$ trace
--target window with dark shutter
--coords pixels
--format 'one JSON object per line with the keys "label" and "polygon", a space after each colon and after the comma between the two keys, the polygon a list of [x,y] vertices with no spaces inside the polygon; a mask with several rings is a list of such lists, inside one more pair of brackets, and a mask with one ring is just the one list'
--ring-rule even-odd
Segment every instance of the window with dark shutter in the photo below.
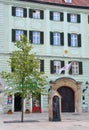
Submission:
{"label": "window with dark shutter", "polygon": [[50,63],[50,73],[53,74],[54,72],[54,61],[51,60]]}
{"label": "window with dark shutter", "polygon": [[54,12],[50,11],[50,20],[53,20],[53,13]]}
{"label": "window with dark shutter", "polygon": [[40,60],[40,72],[44,72],[44,60]]}
{"label": "window with dark shutter", "polygon": [[31,31],[29,31],[29,42],[30,40],[32,44],[33,42],[33,32]]}
{"label": "window with dark shutter", "polygon": [[24,17],[27,17],[27,10],[28,9],[24,8]]}
{"label": "window with dark shutter", "polygon": [[29,9],[29,17],[32,18],[32,16],[33,10],[31,9]]}
{"label": "window with dark shutter", "polygon": [[12,42],[15,42],[16,38],[15,40],[15,29],[12,29]]}
{"label": "window with dark shutter", "polygon": [[44,33],[42,32],[40,32],[40,44],[44,44]]}
{"label": "window with dark shutter", "polygon": [[80,23],[80,15],[77,15],[77,23]]}
{"label": "window with dark shutter", "polygon": [[24,34],[27,38],[27,32],[28,31],[24,30]]}
{"label": "window with dark shutter", "polygon": [[12,7],[12,16],[16,16],[16,7]]}
{"label": "window with dark shutter", "polygon": [[81,34],[79,34],[78,37],[78,47],[81,47]]}
{"label": "window with dark shutter", "polygon": [[50,32],[50,45],[53,45],[53,32]]}
{"label": "window with dark shutter", "polygon": [[[72,74],[72,65],[69,70],[69,74]],[[72,62],[73,61],[69,61],[68,64]]]}
{"label": "window with dark shutter", "polygon": [[68,33],[68,46],[71,46],[71,34]]}
{"label": "window with dark shutter", "polygon": [[88,25],[89,23],[89,14],[88,16]]}
{"label": "window with dark shutter", "polygon": [[[64,67],[64,61],[61,61],[61,68]],[[60,72],[63,74],[66,72],[64,71]]]}
{"label": "window with dark shutter", "polygon": [[44,11],[42,9],[40,12],[40,18],[43,19],[44,19]]}
{"label": "window with dark shutter", "polygon": [[81,76],[83,72],[82,63],[83,62],[79,62],[79,73]]}
{"label": "window with dark shutter", "polygon": [[61,34],[60,41],[61,39],[61,44],[63,47],[64,43],[64,33],[60,33]]}
{"label": "window with dark shutter", "polygon": [[60,16],[60,21],[63,21],[64,19],[64,15],[61,11]]}
{"label": "window with dark shutter", "polygon": [[70,14],[67,14],[67,22],[70,22]]}

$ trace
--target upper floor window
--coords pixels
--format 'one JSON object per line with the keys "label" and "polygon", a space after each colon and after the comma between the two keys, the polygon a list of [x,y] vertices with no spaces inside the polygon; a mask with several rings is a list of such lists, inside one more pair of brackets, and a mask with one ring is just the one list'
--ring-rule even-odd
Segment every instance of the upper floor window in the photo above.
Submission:
{"label": "upper floor window", "polygon": [[72,3],[72,0],[63,0],[67,3]]}
{"label": "upper floor window", "polygon": [[43,10],[31,9],[29,9],[29,17],[35,19],[43,19],[44,18],[44,14]]}
{"label": "upper floor window", "polygon": [[44,35],[43,37],[43,32],[37,31],[29,31],[29,40],[31,40],[31,43],[36,44],[43,44],[44,40],[43,42]]}
{"label": "upper floor window", "polygon": [[18,41],[21,39],[21,35],[23,35],[27,36],[27,31],[25,30],[13,29],[12,30],[12,40],[13,42]]}
{"label": "upper floor window", "polygon": [[[63,61],[54,60],[50,61],[50,69],[52,75],[54,73],[59,74],[60,72],[60,68],[64,67],[64,61]],[[60,73],[64,73],[64,71],[63,71]]]}
{"label": "upper floor window", "polygon": [[18,7],[12,7],[12,16],[23,17],[27,17],[27,9],[26,8]]}
{"label": "upper floor window", "polygon": [[82,66],[82,62],[78,62],[77,61],[73,62],[71,67],[69,71],[69,74],[78,74],[76,75],[81,74],[82,74],[82,68],[83,70]]}
{"label": "upper floor window", "polygon": [[78,14],[67,14],[67,21],[69,22],[76,23],[80,23],[80,15]]}
{"label": "upper floor window", "polygon": [[79,34],[68,34],[68,46],[75,47],[81,47],[81,35]]}
{"label": "upper floor window", "polygon": [[50,20],[59,21],[63,21],[63,13],[62,12],[50,11]]}
{"label": "upper floor window", "polygon": [[52,45],[56,45],[63,46],[64,44],[64,33],[56,32],[50,32],[50,44]]}

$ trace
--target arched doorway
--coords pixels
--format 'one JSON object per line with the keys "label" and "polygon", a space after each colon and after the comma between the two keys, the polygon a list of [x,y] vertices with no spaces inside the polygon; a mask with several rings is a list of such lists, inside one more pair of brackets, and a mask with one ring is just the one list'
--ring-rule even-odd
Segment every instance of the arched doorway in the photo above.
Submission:
{"label": "arched doorway", "polygon": [[62,97],[61,101],[62,105],[61,103],[62,110],[61,108],[62,112],[74,112],[75,110],[75,105],[74,92],[72,89],[66,86],[64,86],[57,89],[57,90],[61,96]]}
{"label": "arched doorway", "polygon": [[21,111],[21,94],[19,93],[15,93],[14,98],[14,111],[16,112]]}

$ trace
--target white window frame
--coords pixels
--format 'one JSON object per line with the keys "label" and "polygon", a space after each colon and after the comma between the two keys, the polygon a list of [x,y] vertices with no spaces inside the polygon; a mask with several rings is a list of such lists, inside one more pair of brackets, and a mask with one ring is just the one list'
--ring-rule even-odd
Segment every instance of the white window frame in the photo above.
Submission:
{"label": "white window frame", "polygon": [[70,22],[75,23],[77,23],[77,15],[75,14],[70,14]]}
{"label": "white window frame", "polygon": [[59,71],[61,67],[61,61],[56,61],[55,59],[53,66],[54,64],[54,69],[56,74],[60,73],[60,71]]}
{"label": "white window frame", "polygon": [[22,34],[23,36],[24,32],[23,30],[16,30],[15,35],[16,39],[15,37],[16,41],[20,41],[21,37]]}
{"label": "white window frame", "polygon": [[60,21],[60,12],[53,12],[53,20],[56,21]]}
{"label": "white window frame", "polygon": [[24,14],[23,10],[24,12],[23,8],[17,7],[16,8],[16,16],[19,17],[23,17],[23,12]]}
{"label": "white window frame", "polygon": [[71,46],[73,47],[77,47],[78,45],[78,35],[76,34],[71,34]]}
{"label": "white window frame", "polygon": [[79,62],[73,62],[72,67],[72,74],[79,74]]}
{"label": "white window frame", "polygon": [[32,14],[34,19],[40,19],[40,10],[34,10]]}
{"label": "white window frame", "polygon": [[33,44],[40,44],[40,32],[35,32],[35,31],[31,34],[33,34],[32,36],[33,38],[33,42],[32,40]]}
{"label": "white window frame", "polygon": [[60,41],[61,43],[60,39],[61,37],[59,32],[54,32],[53,35],[53,45],[60,45],[61,44]]}
{"label": "white window frame", "polygon": [[72,0],[63,0],[67,3],[72,3]]}

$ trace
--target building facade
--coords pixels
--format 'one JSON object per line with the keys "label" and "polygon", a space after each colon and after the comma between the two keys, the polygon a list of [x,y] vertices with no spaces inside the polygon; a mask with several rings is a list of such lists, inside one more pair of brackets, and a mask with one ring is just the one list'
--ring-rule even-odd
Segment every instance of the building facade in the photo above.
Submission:
{"label": "building facade", "polygon": [[[89,0],[80,0],[81,2],[78,0],[0,0],[0,71],[4,70],[8,72],[12,69],[8,66],[7,61],[8,61],[10,52],[15,49],[14,43],[18,40],[20,40],[20,35],[25,34],[31,42],[34,48],[33,51],[36,52],[36,56],[40,59],[41,63],[41,71],[44,71],[47,76],[50,83],[47,87],[49,90],[50,86],[58,92],[59,92],[62,97],[62,112],[73,112],[88,111],[89,107],[89,51],[88,49],[89,47]],[[0,101],[2,110],[5,112],[11,108],[13,112],[20,110],[20,105],[17,109],[18,103],[20,104],[21,99],[20,95],[16,98],[15,94],[3,97],[2,90],[0,94],[1,102]],[[37,111],[41,112],[48,111],[48,94],[46,95],[41,95],[39,102],[40,102],[40,110]],[[33,107],[33,98],[27,98],[24,102],[25,106],[24,111],[29,108],[31,112],[34,112]],[[65,65],[69,65],[69,63],[73,63],[68,71],[68,69],[64,70],[60,73],[60,68],[64,67]],[[1,87],[4,87],[3,83],[0,83]]]}

